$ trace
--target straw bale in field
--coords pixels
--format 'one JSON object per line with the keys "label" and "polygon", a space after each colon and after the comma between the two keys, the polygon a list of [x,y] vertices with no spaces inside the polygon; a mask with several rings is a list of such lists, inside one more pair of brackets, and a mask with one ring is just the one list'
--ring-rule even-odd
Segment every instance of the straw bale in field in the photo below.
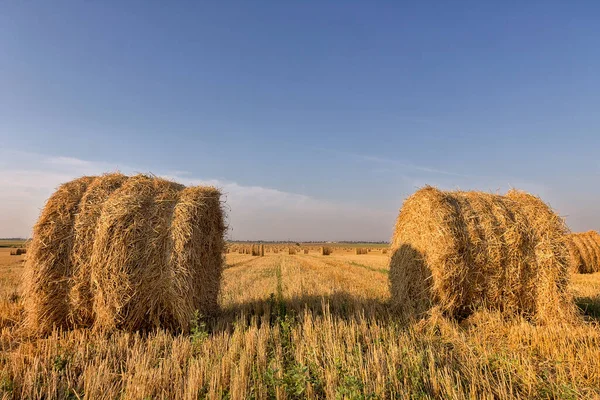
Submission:
{"label": "straw bale in field", "polygon": [[568,254],[563,238],[567,231],[563,221],[545,204],[538,198],[522,192],[511,192],[504,196],[479,192],[444,192],[432,187],[425,187],[408,198],[400,211],[391,244],[390,281],[392,303],[410,316],[421,316],[436,306],[446,315],[460,319],[469,316],[474,310],[482,308],[496,310],[508,315],[521,315],[535,321],[570,320],[575,314],[568,288]]}
{"label": "straw bale in field", "polygon": [[567,246],[569,250],[570,258],[571,270],[576,273],[591,273],[600,272],[600,234],[595,231],[588,231],[588,232],[568,234],[566,240]]}
{"label": "straw bale in field", "polygon": [[123,329],[127,330],[150,329],[158,327],[187,331],[196,310],[205,315],[216,312],[222,269],[224,223],[219,191],[210,187],[187,187],[159,178],[143,175],[128,177],[118,174],[109,174],[97,177],[85,177],[62,185],[48,201],[35,228],[26,264],[25,283],[25,306],[28,326],[41,333],[50,331],[54,327],[68,328],[92,326],[99,329]]}
{"label": "straw bale in field", "polygon": [[324,247],[320,247],[320,251],[321,255],[330,255],[332,251],[330,247],[322,246]]}

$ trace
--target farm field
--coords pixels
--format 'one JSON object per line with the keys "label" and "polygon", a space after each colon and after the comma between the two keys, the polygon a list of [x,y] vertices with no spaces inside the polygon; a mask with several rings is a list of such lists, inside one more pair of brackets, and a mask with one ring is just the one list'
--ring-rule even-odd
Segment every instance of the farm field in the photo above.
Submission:
{"label": "farm field", "polygon": [[24,256],[9,256],[9,248],[0,248],[0,393],[3,398],[124,398],[129,399],[266,398],[289,399],[307,398],[368,399],[403,398],[537,398],[592,399],[600,396],[600,273],[573,276],[572,284],[577,303],[585,313],[586,321],[578,325],[534,326],[524,321],[504,321],[497,315],[481,312],[458,324],[435,315],[425,321],[401,321],[389,308],[388,255],[376,250],[360,255],[337,249],[328,257],[312,249],[308,254],[268,253],[263,257],[234,253],[227,254],[220,301],[222,312],[218,319],[196,318],[190,335],[175,335],[167,332],[102,334],[84,330],[54,333],[47,338],[29,338],[20,327],[23,313],[19,287]]}

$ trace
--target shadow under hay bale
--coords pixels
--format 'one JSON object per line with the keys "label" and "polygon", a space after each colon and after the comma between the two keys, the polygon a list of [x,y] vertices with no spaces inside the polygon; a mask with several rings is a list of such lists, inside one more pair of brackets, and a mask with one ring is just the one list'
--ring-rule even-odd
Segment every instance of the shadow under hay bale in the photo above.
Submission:
{"label": "shadow under hay bale", "polygon": [[49,200],[35,229],[25,272],[25,305],[28,326],[39,333],[47,333],[54,327],[66,328],[92,326],[98,329],[116,329],[135,330],[162,327],[186,332],[196,310],[205,315],[216,313],[222,268],[225,230],[219,192],[211,187],[186,187],[163,179],[142,175],[129,178],[119,174],[109,174],[99,177],[87,177],[62,185]]}
{"label": "shadow under hay bale", "polygon": [[567,250],[563,240],[566,228],[562,220],[538,198],[521,192],[515,192],[502,196],[478,192],[444,192],[432,187],[427,187],[418,191],[406,200],[399,214],[391,244],[390,283],[392,304],[408,315],[422,316],[435,307],[446,315],[459,319],[467,317],[477,309],[497,310],[506,315],[521,315],[535,322],[570,321],[575,318],[575,309],[568,288],[568,269]]}

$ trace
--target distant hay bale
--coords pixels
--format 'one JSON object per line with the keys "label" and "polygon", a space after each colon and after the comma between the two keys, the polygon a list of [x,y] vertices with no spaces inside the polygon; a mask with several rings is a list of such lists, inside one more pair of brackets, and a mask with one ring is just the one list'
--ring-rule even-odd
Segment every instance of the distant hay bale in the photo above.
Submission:
{"label": "distant hay bale", "polygon": [[381,252],[383,254],[387,254],[388,250],[386,249],[382,249]]}
{"label": "distant hay bale", "polygon": [[307,249],[303,249],[303,254],[309,254],[309,250]]}
{"label": "distant hay bale", "polygon": [[205,315],[216,312],[222,270],[225,229],[219,191],[210,187],[186,187],[163,179],[142,175],[128,178],[120,174],[108,174],[98,177],[85,177],[62,185],[48,201],[35,228],[25,272],[25,304],[27,326],[40,333],[47,333],[54,327],[67,328],[92,326],[98,329],[116,329],[135,330],[162,327],[175,330],[187,331],[196,310]]}
{"label": "distant hay bale", "polygon": [[572,273],[580,273],[580,271],[584,269],[584,260],[582,256],[581,252],[576,243],[576,239],[575,238],[577,234],[568,234],[565,238],[565,243],[567,247],[569,254],[570,259],[569,261],[570,269]]}
{"label": "distant hay bale", "polygon": [[331,248],[323,246],[323,247],[320,248],[320,251],[321,255],[330,255],[332,252]]}
{"label": "distant hay bale", "polygon": [[261,245],[251,245],[251,255],[254,256],[264,256],[264,245],[260,244]]}
{"label": "distant hay bale", "polygon": [[355,254],[358,255],[364,255],[368,253],[367,249],[365,248],[356,248],[355,250]]}
{"label": "distant hay bale", "polygon": [[595,231],[589,231],[585,233],[585,239],[587,242],[592,258],[587,264],[586,272],[590,273],[599,272],[600,270],[600,235]]}
{"label": "distant hay bale", "polygon": [[24,248],[18,248],[11,250],[10,253],[11,256],[18,256],[26,254],[26,249]]}
{"label": "distant hay bale", "polygon": [[390,281],[392,303],[409,315],[421,316],[434,307],[439,308],[446,315],[460,319],[468,316],[477,309],[484,308],[500,311],[507,315],[521,315],[537,322],[546,322],[572,319],[575,313],[568,287],[568,269],[567,250],[562,237],[567,231],[563,221],[545,204],[538,198],[521,192],[511,192],[504,196],[478,192],[444,192],[432,187],[427,187],[418,191],[406,200],[399,214],[391,244]]}
{"label": "distant hay bale", "polygon": [[588,231],[588,232],[568,234],[565,240],[569,250],[571,269],[574,273],[583,273],[581,274],[600,272],[600,234],[595,231]]}
{"label": "distant hay bale", "polygon": [[291,247],[289,247],[288,250],[288,254],[291,255],[295,255],[296,253],[296,249]]}

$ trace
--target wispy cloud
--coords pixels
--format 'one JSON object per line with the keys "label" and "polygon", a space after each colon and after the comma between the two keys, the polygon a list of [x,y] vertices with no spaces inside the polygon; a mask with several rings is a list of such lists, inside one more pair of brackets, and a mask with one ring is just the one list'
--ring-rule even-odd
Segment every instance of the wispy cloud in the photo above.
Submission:
{"label": "wispy cloud", "polygon": [[438,169],[430,167],[418,165],[411,163],[399,160],[391,159],[383,157],[370,155],[365,155],[348,153],[360,159],[387,166],[401,168],[405,170],[410,170],[424,172],[433,174],[453,176],[464,177],[471,177],[474,175],[468,175],[456,173],[451,171]]}
{"label": "wispy cloud", "polygon": [[[371,209],[349,203],[336,202],[260,186],[247,186],[231,181],[201,178],[179,171],[150,171],[155,174],[187,184],[205,184],[215,186],[222,190],[227,207],[230,238],[238,239],[341,240],[384,240],[390,237],[396,211]],[[11,236],[29,236],[32,227],[45,201],[60,184],[82,175],[92,175],[119,170],[128,175],[140,171],[137,167],[90,161],[67,157],[55,157],[22,152],[6,152],[0,152],[4,164],[0,172],[0,184],[3,189],[0,195],[0,237]]]}
{"label": "wispy cloud", "polygon": [[313,148],[315,150],[335,154],[358,161],[368,162],[377,165],[376,169],[381,170],[383,166],[389,171],[399,170],[404,174],[412,172],[422,172],[434,175],[442,175],[468,178],[475,176],[457,173],[446,169],[440,169],[416,164],[408,161],[388,158],[376,155],[352,152],[335,149]]}

